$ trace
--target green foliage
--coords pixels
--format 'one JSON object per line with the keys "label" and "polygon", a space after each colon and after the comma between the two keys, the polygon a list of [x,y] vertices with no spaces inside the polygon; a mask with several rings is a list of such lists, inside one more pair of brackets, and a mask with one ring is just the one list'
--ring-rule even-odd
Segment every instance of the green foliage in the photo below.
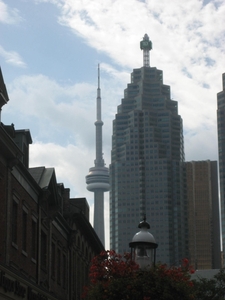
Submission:
{"label": "green foliage", "polygon": [[215,275],[213,279],[208,279],[202,278],[197,281],[194,281],[194,287],[196,291],[196,299],[201,300],[220,300],[225,299],[225,270],[221,269],[218,274]]}
{"label": "green foliage", "polygon": [[101,300],[105,299],[110,300],[123,300],[127,299],[134,300],[169,300],[180,299],[185,300],[194,299],[194,290],[192,281],[190,279],[190,272],[192,272],[187,259],[184,259],[181,266],[169,268],[165,265],[159,265],[146,271],[141,271],[136,263],[131,258],[130,254],[125,254],[122,256],[112,251],[107,251],[94,258],[90,271],[90,276],[91,282],[90,286],[86,288],[84,295],[84,299],[95,300]]}

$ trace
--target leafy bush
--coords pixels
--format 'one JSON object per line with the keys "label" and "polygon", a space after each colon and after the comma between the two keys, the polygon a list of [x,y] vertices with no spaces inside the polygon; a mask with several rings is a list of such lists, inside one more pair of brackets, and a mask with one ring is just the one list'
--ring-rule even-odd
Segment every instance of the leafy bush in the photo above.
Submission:
{"label": "leafy bush", "polygon": [[110,300],[153,300],[180,299],[184,300],[195,299],[194,294],[194,288],[193,283],[190,278],[190,274],[194,271],[190,267],[187,259],[183,259],[180,267],[172,267],[170,268],[165,265],[160,264],[148,270],[140,270],[138,265],[131,259],[131,256],[128,252],[121,256],[114,251],[104,251],[93,259],[90,271],[90,285],[86,287],[83,297],[89,300],[101,300],[105,299]]}

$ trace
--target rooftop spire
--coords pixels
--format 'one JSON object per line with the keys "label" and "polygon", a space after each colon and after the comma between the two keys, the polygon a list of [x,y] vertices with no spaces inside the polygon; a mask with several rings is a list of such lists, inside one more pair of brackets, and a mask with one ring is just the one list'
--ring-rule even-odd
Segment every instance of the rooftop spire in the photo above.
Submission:
{"label": "rooftop spire", "polygon": [[96,108],[97,119],[95,123],[96,129],[96,153],[95,166],[98,167],[102,167],[104,166],[104,162],[102,150],[102,129],[103,123],[101,119],[101,98],[100,79],[100,66],[98,63],[98,80],[97,97],[96,102],[97,110]]}
{"label": "rooftop spire", "polygon": [[98,89],[100,89],[100,64],[98,64]]}
{"label": "rooftop spire", "polygon": [[148,67],[150,66],[150,53],[149,53],[152,48],[152,43],[149,39],[148,35],[146,34],[145,34],[142,41],[140,43],[140,47],[142,51],[143,49],[143,66]]}

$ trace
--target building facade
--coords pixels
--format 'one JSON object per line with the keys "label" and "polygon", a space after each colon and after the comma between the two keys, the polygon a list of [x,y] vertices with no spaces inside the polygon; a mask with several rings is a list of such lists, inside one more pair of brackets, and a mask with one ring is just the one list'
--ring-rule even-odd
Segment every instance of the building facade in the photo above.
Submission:
{"label": "building facade", "polygon": [[187,206],[185,191],[185,179],[183,129],[182,120],[178,112],[178,102],[171,99],[170,86],[163,84],[163,72],[154,67],[149,66],[149,55],[152,45],[146,34],[140,44],[143,51],[143,67],[134,70],[131,74],[131,80],[124,92],[124,97],[118,107],[117,113],[113,122],[113,129],[110,174],[110,247],[120,253],[129,250],[129,243],[140,221],[145,214],[151,226],[151,232],[159,245],[156,260],[171,265],[178,265],[181,259],[187,256],[188,247],[187,242]]}
{"label": "building facade", "polygon": [[222,91],[217,94],[217,116],[218,138],[219,160],[219,168],[220,190],[221,212],[222,233],[222,237],[223,257],[223,267],[225,260],[224,256],[225,242],[225,73],[223,73],[222,76]]}
{"label": "building facade", "polygon": [[[43,167],[29,168],[29,146],[32,142],[29,130],[15,130],[14,124],[7,126],[0,122],[0,216],[1,220],[0,237],[0,299],[53,300],[80,300],[83,288],[88,282],[88,273],[91,259],[105,249],[89,222],[89,207],[85,198],[71,199],[69,189],[65,188],[63,184],[57,182],[54,168],[47,168]],[[2,106],[7,103],[7,91],[1,74],[0,83],[1,97],[0,102]]]}
{"label": "building facade", "polygon": [[196,269],[221,269],[220,231],[220,218],[219,207],[218,186],[217,163],[216,161],[196,161],[186,162],[187,193],[188,207],[188,222],[189,258],[190,264]]}

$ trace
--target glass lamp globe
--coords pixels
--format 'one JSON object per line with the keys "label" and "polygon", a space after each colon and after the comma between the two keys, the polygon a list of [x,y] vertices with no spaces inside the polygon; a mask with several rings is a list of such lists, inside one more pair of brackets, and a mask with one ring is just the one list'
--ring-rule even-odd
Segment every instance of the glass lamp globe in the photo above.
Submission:
{"label": "glass lamp globe", "polygon": [[139,265],[140,269],[148,269],[155,265],[156,251],[156,249],[158,246],[153,235],[149,232],[150,226],[148,222],[146,222],[146,218],[144,217],[143,221],[140,222],[138,226],[141,230],[133,236],[132,242],[129,243],[130,248],[131,246],[132,259]]}

